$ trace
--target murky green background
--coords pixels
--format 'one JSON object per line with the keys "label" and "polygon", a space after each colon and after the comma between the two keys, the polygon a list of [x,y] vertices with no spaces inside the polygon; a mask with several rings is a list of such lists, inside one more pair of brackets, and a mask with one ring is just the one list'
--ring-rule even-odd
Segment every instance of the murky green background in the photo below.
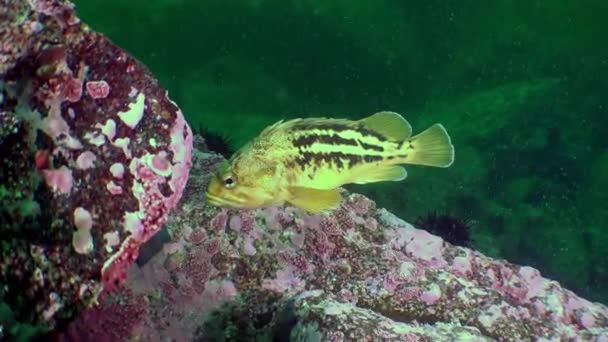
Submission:
{"label": "murky green background", "polygon": [[540,268],[541,272],[590,299],[608,302],[608,99],[608,45],[606,41],[608,1],[426,0],[422,1],[354,0],[171,0],[78,0],[76,9],[82,18],[149,66],[182,108],[193,127],[201,126],[228,135],[236,148],[278,119],[307,116],[364,117],[382,109],[402,112],[418,132],[434,122],[443,122],[456,145],[456,162],[449,170],[409,167],[409,178],[403,182],[353,187],[409,221],[434,210],[474,221],[475,247],[485,253]]}

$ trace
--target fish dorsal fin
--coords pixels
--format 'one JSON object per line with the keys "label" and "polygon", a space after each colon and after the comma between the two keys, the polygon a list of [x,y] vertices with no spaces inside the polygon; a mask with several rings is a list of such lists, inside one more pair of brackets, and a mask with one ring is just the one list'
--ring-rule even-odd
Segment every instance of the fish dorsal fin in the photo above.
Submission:
{"label": "fish dorsal fin", "polygon": [[365,126],[365,127],[383,135],[388,139],[392,141],[402,141],[410,137],[412,133],[412,128],[408,121],[399,114],[395,112],[383,111],[374,114],[358,121]]}
{"label": "fish dorsal fin", "polygon": [[272,134],[279,129],[285,124],[285,121],[282,119],[265,128],[259,135],[259,137],[267,136]]}

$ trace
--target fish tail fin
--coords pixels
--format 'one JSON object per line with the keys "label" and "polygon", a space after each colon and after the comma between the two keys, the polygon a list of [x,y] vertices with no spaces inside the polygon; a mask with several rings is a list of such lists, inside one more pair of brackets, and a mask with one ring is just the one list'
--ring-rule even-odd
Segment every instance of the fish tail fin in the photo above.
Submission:
{"label": "fish tail fin", "polygon": [[449,167],[454,162],[454,147],[451,142],[451,138],[445,129],[442,124],[435,124],[422,132],[404,141],[403,147],[406,151],[407,156],[404,161],[405,163],[423,165],[437,167]]}

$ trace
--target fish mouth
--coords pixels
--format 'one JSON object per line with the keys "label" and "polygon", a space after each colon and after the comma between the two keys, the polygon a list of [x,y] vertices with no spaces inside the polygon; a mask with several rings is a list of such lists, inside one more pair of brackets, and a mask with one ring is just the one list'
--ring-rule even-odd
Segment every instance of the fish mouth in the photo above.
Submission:
{"label": "fish mouth", "polygon": [[225,207],[223,206],[236,207],[241,207],[244,200],[231,200],[221,197],[212,194],[208,192],[206,192],[206,197],[207,203],[216,206]]}

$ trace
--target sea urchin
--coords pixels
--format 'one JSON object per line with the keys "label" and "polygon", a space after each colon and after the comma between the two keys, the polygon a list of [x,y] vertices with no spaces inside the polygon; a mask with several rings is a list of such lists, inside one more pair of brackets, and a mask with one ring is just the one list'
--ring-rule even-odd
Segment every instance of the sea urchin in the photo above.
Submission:
{"label": "sea urchin", "polygon": [[472,247],[473,243],[471,236],[472,221],[464,220],[452,215],[446,214],[439,214],[436,212],[430,212],[424,216],[420,216],[416,221],[416,226],[427,231],[432,234],[439,236],[451,244],[466,247]]}
{"label": "sea urchin", "polygon": [[230,138],[223,134],[214,132],[210,130],[202,125],[199,125],[198,129],[194,129],[194,133],[203,137],[205,141],[205,144],[208,150],[221,154],[224,158],[229,159],[234,152],[234,150],[231,145]]}

